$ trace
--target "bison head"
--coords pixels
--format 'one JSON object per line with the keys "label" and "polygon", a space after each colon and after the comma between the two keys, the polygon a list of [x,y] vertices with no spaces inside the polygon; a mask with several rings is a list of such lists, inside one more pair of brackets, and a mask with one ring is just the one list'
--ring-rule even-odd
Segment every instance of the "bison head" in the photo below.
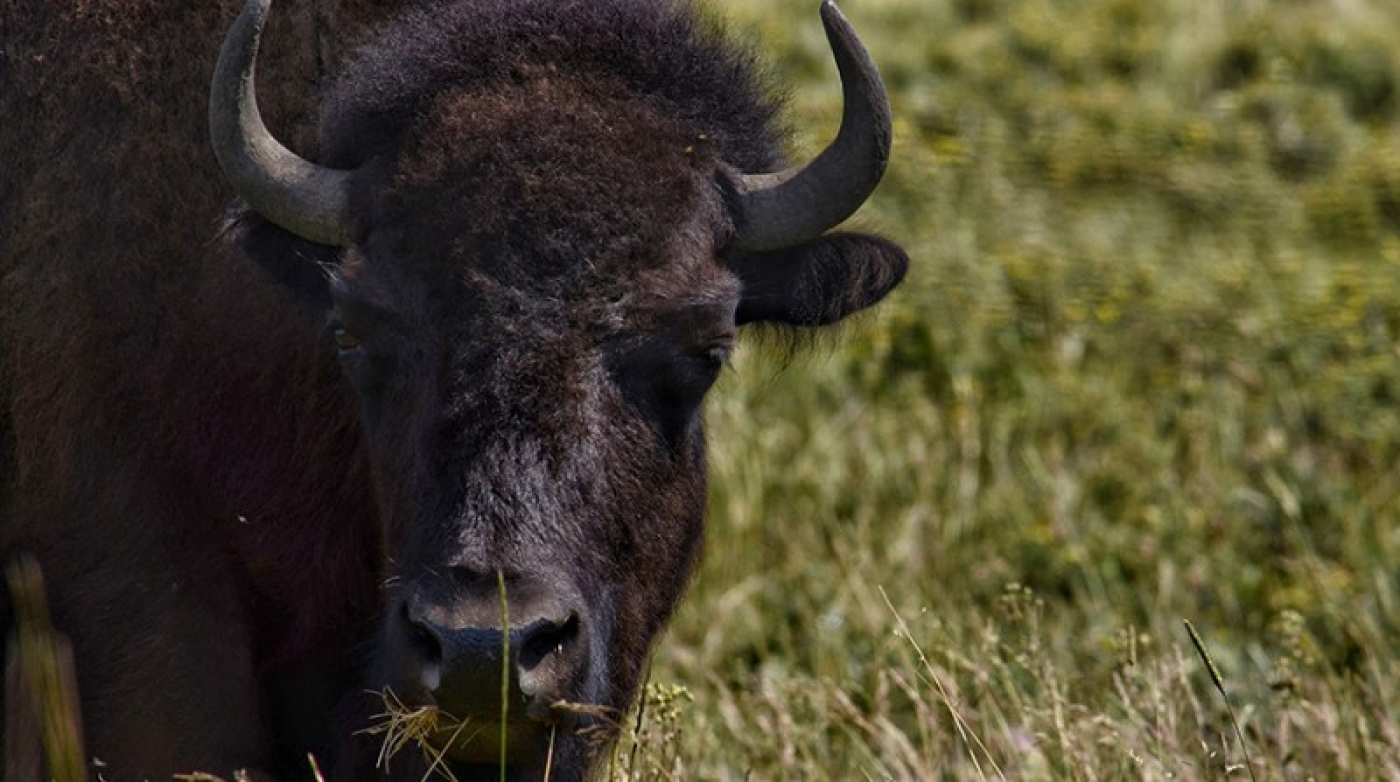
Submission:
{"label": "bison head", "polygon": [[781,169],[771,107],[744,57],[707,37],[683,7],[643,2],[530,2],[443,7],[403,19],[363,55],[330,98],[320,165],[292,154],[266,131],[255,103],[253,70],[268,0],[250,0],[225,40],[212,89],[210,119],[217,159],[246,206],[237,218],[250,253],[324,315],[326,340],[355,391],[378,504],[385,585],[365,688],[390,690],[404,704],[437,706],[468,723],[458,738],[439,741],[463,771],[504,758],[523,777],[550,761],[555,774],[583,774],[590,753],[577,728],[622,711],[634,699],[647,655],[693,572],[702,536],[706,489],[702,403],[746,323],[824,326],[880,300],[902,278],[908,259],[895,245],[864,234],[823,234],[860,207],[883,174],[890,143],[889,110],[879,75],[848,23],[829,1],[821,12],[844,86],[845,111],[837,140],[806,165]]}

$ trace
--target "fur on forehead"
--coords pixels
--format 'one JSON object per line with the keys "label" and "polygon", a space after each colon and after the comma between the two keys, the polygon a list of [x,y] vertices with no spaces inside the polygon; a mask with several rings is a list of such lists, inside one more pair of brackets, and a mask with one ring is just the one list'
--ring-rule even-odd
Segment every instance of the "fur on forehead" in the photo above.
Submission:
{"label": "fur on forehead", "polygon": [[[464,314],[474,322],[488,321],[499,327],[502,321],[536,321],[546,329],[566,323],[573,329],[608,332],[631,328],[648,328],[667,320],[667,313],[702,308],[733,313],[742,291],[742,281],[716,257],[715,225],[724,211],[719,197],[702,198],[653,243],[638,242],[636,236],[623,237],[619,253],[609,257],[587,252],[585,243],[558,242],[543,248],[528,241],[530,230],[522,230],[521,243],[488,236],[469,243],[470,231],[456,242],[461,252],[429,253],[426,260],[405,258],[378,246],[385,234],[372,235],[367,248],[350,248],[340,264],[326,266],[336,298],[384,311],[398,311],[414,320],[458,320]],[[533,267],[538,277],[522,272]]]}
{"label": "fur on forehead", "polygon": [[470,2],[439,1],[410,12],[376,35],[332,85],[322,128],[322,163],[339,168],[356,168],[378,156],[393,155],[407,129],[405,118],[418,116],[445,91],[456,87],[519,83],[551,68],[584,84],[597,76],[613,79],[706,134],[719,156],[741,171],[771,171],[782,167],[781,136],[775,121],[780,104],[756,53],[726,35],[718,20],[701,15],[688,0],[474,0]]}
{"label": "fur on forehead", "polygon": [[[523,84],[448,90],[418,117],[404,138],[397,158],[365,189],[362,251],[370,268],[355,270],[364,279],[395,273],[421,277],[452,298],[476,295],[499,301],[519,296],[540,303],[631,300],[635,306],[663,306],[660,301],[737,296],[737,280],[715,260],[715,249],[730,226],[712,175],[718,162],[702,130],[663,111],[616,80],[596,77],[581,84],[571,78],[543,74]],[[374,267],[382,263],[397,269],[380,271]]]}

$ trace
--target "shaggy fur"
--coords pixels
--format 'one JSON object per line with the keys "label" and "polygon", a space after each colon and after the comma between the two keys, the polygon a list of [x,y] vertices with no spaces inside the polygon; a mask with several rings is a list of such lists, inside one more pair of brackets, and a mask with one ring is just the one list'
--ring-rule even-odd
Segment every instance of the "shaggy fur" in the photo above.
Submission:
{"label": "shaggy fur", "polygon": [[[376,770],[377,744],[361,733],[380,704],[364,692],[388,687],[411,703],[427,703],[478,675],[473,659],[444,668],[445,688],[430,693],[421,674],[429,656],[488,638],[482,584],[504,573],[513,604],[511,633],[550,659],[545,693],[617,715],[634,699],[647,654],[683,591],[700,549],[706,487],[701,404],[740,323],[824,326],[878,301],[901,279],[907,260],[894,244],[857,234],[837,234],[774,253],[733,253],[721,164],[756,172],[782,166],[774,106],[749,55],[728,45],[685,4],[636,0],[485,0],[429,5],[381,28],[375,2],[277,3],[258,66],[260,102],[274,132],[324,165],[352,170],[353,246],[342,250],[305,243],[228,198],[206,146],[204,118],[208,73],[233,8],[164,1],[58,4],[0,0],[0,112],[0,130],[0,469],[0,547],[36,554],[51,585],[54,617],[75,645],[89,748],[119,778],[250,767],[284,779],[305,776],[304,753],[315,752],[332,779],[418,779],[424,769],[409,757]],[[559,722],[552,778],[581,778],[595,756],[582,727],[539,703],[537,715]],[[546,744],[524,722],[512,778],[538,778]],[[465,714],[491,713],[490,697],[470,694],[439,705]],[[462,758],[458,778],[497,775]],[[422,633],[441,629],[440,648],[424,652]],[[357,40],[369,45],[352,59],[341,56]]]}

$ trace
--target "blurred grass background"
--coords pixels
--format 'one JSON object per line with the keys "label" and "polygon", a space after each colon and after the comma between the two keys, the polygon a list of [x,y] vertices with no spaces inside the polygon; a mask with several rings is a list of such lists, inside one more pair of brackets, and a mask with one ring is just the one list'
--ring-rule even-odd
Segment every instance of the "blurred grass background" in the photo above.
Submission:
{"label": "blurred grass background", "polygon": [[[628,777],[667,779],[1248,779],[1221,700],[1181,624],[1192,621],[1224,675],[1259,779],[1400,779],[1400,524],[1400,133],[1400,4],[1383,0],[849,0],[842,5],[881,65],[897,118],[895,158],[884,184],[855,222],[901,240],[915,261],[909,280],[880,312],[848,325],[833,345],[787,363],[750,344],[710,400],[713,482],[708,558],[654,663],[652,697]],[[800,156],[824,145],[839,120],[839,88],[813,0],[717,0],[711,5],[763,48],[792,93]]]}

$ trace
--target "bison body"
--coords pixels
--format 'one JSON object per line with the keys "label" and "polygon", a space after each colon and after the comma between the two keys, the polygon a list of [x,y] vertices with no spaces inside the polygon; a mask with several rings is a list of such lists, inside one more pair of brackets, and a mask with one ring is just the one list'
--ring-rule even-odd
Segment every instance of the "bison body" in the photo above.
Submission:
{"label": "bison body", "polygon": [[[862,234],[823,234],[863,200],[883,169],[889,134],[877,77],[835,8],[824,9],[849,103],[840,139],[815,162],[785,171],[770,95],[749,55],[725,42],[685,4],[636,0],[489,0],[437,4],[390,15],[375,3],[285,3],[269,14],[264,0],[246,7],[154,1],[60,4],[5,0],[0,60],[0,338],[0,547],[40,561],[57,625],[74,643],[88,751],[114,780],[247,768],[276,779],[306,776],[310,751],[332,779],[421,779],[425,767],[406,753],[379,765],[380,737],[369,733],[386,699],[439,709],[467,723],[469,738],[435,738],[459,779],[495,778],[503,756],[514,778],[581,778],[636,693],[648,652],[681,595],[700,551],[706,487],[702,402],[745,323],[821,327],[880,300],[902,277],[907,260],[894,244]],[[307,157],[294,156],[263,130],[265,124]]]}

